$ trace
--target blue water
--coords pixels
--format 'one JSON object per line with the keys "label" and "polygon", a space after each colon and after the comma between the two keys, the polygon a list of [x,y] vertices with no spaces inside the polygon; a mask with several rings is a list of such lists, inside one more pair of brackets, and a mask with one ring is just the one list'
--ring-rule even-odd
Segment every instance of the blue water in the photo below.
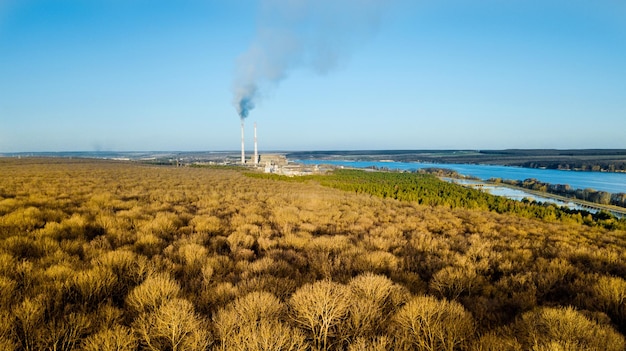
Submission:
{"label": "blue water", "polygon": [[569,171],[502,166],[465,164],[441,164],[406,162],[349,161],[333,160],[297,160],[296,162],[304,164],[332,165],[359,168],[377,167],[398,170],[415,170],[425,168],[443,168],[453,170],[463,175],[476,177],[483,180],[491,178],[498,178],[512,180],[524,180],[530,178],[552,184],[567,184],[576,189],[591,189],[613,193],[626,193],[626,173],[592,172]]}

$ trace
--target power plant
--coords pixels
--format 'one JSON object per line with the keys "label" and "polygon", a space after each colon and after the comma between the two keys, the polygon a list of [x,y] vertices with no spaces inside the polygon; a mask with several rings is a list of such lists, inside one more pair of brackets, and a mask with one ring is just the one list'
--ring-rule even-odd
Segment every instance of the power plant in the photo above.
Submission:
{"label": "power plant", "polygon": [[254,156],[253,163],[254,165],[258,165],[259,157],[258,158],[257,140],[257,126],[255,121],[254,123]]}
{"label": "power plant", "polygon": [[241,122],[241,163],[244,164],[245,164],[245,148],[244,129],[244,121],[242,117]]}
{"label": "power plant", "polygon": [[181,154],[177,154],[168,161],[177,167],[183,167],[191,165],[234,165],[239,164],[259,172],[271,173],[290,176],[294,176],[326,172],[317,165],[312,166],[295,163],[290,164],[284,152],[277,152],[260,154],[258,147],[257,122],[253,123],[254,148],[254,152],[250,159],[246,159],[245,144],[245,120],[243,117],[240,122],[241,126],[241,153],[240,158],[236,150],[220,152],[196,153],[192,155],[181,156]]}
{"label": "power plant", "polygon": [[[255,121],[254,124],[254,153],[253,158],[251,163],[254,165],[258,165],[259,163],[259,158],[257,140],[257,126]],[[244,121],[245,120],[241,119],[241,164],[246,164],[245,153],[245,148],[244,127]]]}

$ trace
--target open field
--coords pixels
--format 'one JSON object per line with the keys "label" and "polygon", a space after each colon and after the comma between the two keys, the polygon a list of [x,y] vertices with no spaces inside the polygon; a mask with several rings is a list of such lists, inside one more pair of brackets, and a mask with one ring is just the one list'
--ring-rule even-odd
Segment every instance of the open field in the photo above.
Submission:
{"label": "open field", "polygon": [[[600,218],[579,218],[529,204],[517,207],[429,177],[394,180],[395,184],[350,173],[333,178],[314,178],[292,181],[250,175],[236,169],[151,166],[127,162],[32,158],[0,160],[0,350],[530,350],[623,350],[626,346],[626,231]],[[377,196],[380,189],[396,196]],[[416,187],[404,192],[406,183]]]}

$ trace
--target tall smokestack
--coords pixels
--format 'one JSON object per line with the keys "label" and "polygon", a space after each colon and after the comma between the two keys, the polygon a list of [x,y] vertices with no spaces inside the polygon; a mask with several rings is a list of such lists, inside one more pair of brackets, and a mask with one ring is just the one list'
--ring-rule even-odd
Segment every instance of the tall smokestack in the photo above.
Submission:
{"label": "tall smokestack", "polygon": [[254,162],[253,162],[256,166],[258,163],[258,158],[257,139],[257,126],[255,121],[254,124]]}
{"label": "tall smokestack", "polygon": [[245,164],[245,152],[244,133],[244,121],[242,117],[241,122],[241,163],[244,164]]}

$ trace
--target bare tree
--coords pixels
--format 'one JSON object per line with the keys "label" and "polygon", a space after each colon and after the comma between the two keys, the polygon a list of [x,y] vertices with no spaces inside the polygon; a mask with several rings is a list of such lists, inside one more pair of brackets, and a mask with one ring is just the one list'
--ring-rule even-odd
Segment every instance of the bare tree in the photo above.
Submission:
{"label": "bare tree", "polygon": [[348,335],[347,337],[353,339],[359,337],[369,338],[382,333],[390,318],[400,304],[404,303],[408,297],[408,291],[400,286],[395,284],[387,277],[370,273],[366,273],[353,278],[348,285],[350,292],[350,312],[346,327]]}
{"label": "bare tree", "polygon": [[293,311],[293,319],[299,326],[308,331],[313,342],[313,346],[318,350],[327,350],[337,341],[336,338],[339,334],[341,326],[348,316],[349,308],[349,289],[345,286],[328,280],[325,280],[305,285],[295,292],[290,301],[290,305]]}
{"label": "bare tree", "polygon": [[624,336],[618,333],[609,324],[601,324],[588,318],[584,315],[570,307],[549,308],[544,307],[523,314],[513,327],[515,335],[525,349],[552,350],[562,349],[567,350],[600,350],[613,351],[624,350],[626,343]]}
{"label": "bare tree", "polygon": [[174,299],[163,304],[156,311],[142,314],[134,323],[134,327],[140,336],[147,349],[155,351],[160,350],[170,350],[174,351],[183,350],[206,350],[210,345],[212,340],[208,330],[207,322],[195,313],[193,306],[189,301],[182,299]]}
{"label": "bare tree", "polygon": [[118,325],[111,328],[106,328],[97,333],[90,336],[84,341],[83,351],[132,351],[137,349],[138,341],[130,328]]}
{"label": "bare tree", "polygon": [[126,301],[129,307],[137,313],[145,313],[153,311],[159,308],[164,302],[179,296],[180,291],[180,287],[178,283],[167,274],[153,274],[147,278],[144,282],[133,289],[127,296]]}
{"label": "bare tree", "polygon": [[396,335],[396,350],[412,350],[416,349],[429,351],[442,350],[451,351],[465,348],[469,340],[473,339],[474,329],[473,318],[460,304],[454,301],[439,300],[430,296],[419,296],[413,298],[397,312],[390,327],[390,332]]}
{"label": "bare tree", "polygon": [[259,350],[268,351],[291,350],[296,351],[305,350],[307,346],[304,335],[298,330],[290,327],[281,321],[285,307],[275,296],[266,292],[253,292],[238,299],[225,308],[220,310],[215,319],[215,324],[220,337],[222,350],[253,351]]}

